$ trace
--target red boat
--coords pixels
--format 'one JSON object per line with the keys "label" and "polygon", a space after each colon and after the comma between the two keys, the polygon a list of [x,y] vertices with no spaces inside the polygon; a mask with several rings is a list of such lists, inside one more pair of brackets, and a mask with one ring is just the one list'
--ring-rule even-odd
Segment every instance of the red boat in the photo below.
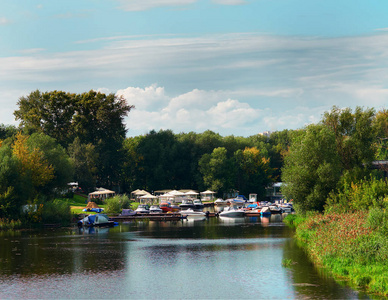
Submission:
{"label": "red boat", "polygon": [[171,204],[167,202],[164,202],[160,204],[159,207],[161,208],[164,213],[171,212],[172,212],[173,208],[172,210]]}

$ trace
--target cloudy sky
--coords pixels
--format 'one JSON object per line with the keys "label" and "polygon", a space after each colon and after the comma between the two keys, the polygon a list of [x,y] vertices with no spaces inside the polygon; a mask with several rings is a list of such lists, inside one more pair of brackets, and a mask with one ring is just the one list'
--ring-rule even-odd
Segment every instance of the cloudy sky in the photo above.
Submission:
{"label": "cloudy sky", "polygon": [[388,108],[388,1],[374,0],[153,0],[0,0],[0,123],[16,125],[13,114],[18,98],[37,89],[44,91],[60,90],[81,93],[92,89],[122,95],[136,107],[127,117],[128,136],[144,134],[151,130],[172,129],[175,133],[192,131],[201,132],[209,129],[224,135],[248,136],[268,130],[296,129],[320,120],[323,113],[334,105],[341,107],[362,107]]}

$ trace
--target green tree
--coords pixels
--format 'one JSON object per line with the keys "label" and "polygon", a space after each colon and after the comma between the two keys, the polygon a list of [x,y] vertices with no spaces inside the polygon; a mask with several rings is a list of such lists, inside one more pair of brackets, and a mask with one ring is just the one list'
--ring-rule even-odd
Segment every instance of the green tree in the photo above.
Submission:
{"label": "green tree", "polygon": [[22,199],[25,199],[26,195],[25,191],[22,186],[24,181],[21,177],[20,170],[20,164],[16,157],[14,156],[10,147],[4,145],[0,147],[0,218],[5,218],[16,219],[20,212],[20,207],[22,204]]}
{"label": "green tree", "polygon": [[82,144],[93,144],[99,157],[96,167],[98,171],[97,176],[98,184],[110,187],[119,183],[119,177],[124,157],[123,156],[122,145],[125,137],[126,131],[124,123],[124,118],[129,113],[133,106],[128,105],[123,97],[117,97],[113,94],[108,95],[93,91],[81,94],[74,94],[57,91],[42,93],[39,91],[35,91],[25,97],[21,97],[18,102],[19,109],[14,112],[16,119],[20,121],[21,126],[27,130],[34,132],[42,132],[54,138],[62,145],[66,147],[78,137]]}
{"label": "green tree", "polygon": [[72,164],[74,168],[74,180],[78,182],[79,186],[81,186],[85,191],[89,192],[96,187],[97,175],[97,168],[98,154],[95,149],[94,145],[90,143],[88,144],[82,144],[79,138],[77,136],[73,143],[69,145],[68,150]]}
{"label": "green tree", "polygon": [[227,150],[223,147],[215,148],[211,154],[204,154],[199,162],[199,168],[200,172],[203,176],[204,184],[209,188],[217,192],[227,192],[231,191],[234,187],[234,180],[235,174],[234,170],[235,170],[234,164],[232,159],[227,157]]}
{"label": "green tree", "polygon": [[387,160],[388,158],[388,109],[384,109],[378,112],[377,113],[375,118],[373,121],[373,127],[374,127],[377,139],[376,142],[376,159],[379,160]]}
{"label": "green tree", "polygon": [[336,147],[342,166],[346,170],[350,170],[363,164],[369,164],[374,158],[374,154],[375,152],[373,147],[374,137],[374,132],[372,122],[375,114],[373,109],[366,109],[364,112],[361,107],[357,107],[354,112],[349,108],[341,109],[334,106],[330,112],[325,112],[322,123],[330,128],[334,134]]}
{"label": "green tree", "polygon": [[303,134],[297,135],[293,138],[289,153],[285,158],[285,164],[282,171],[282,179],[286,184],[282,190],[286,197],[293,200],[298,211],[308,211],[312,210],[319,211],[323,211],[326,200],[330,192],[336,188],[336,185],[341,175],[341,169],[340,158],[337,152],[336,143],[336,136],[328,127],[321,125],[311,125],[306,128]]}
{"label": "green tree", "polygon": [[72,165],[69,157],[65,150],[62,146],[57,143],[55,139],[42,133],[34,133],[27,139],[26,144],[30,150],[30,151],[34,151],[34,149],[38,149],[41,151],[43,159],[46,160],[49,165],[52,166],[53,172],[53,177],[48,184],[44,184],[44,194],[52,194],[59,190],[63,190],[67,188],[67,184],[73,179],[74,169]]}
{"label": "green tree", "polygon": [[237,150],[234,155],[236,162],[237,170],[237,188],[241,194],[257,193],[259,197],[264,198],[265,194],[265,188],[272,180],[271,175],[272,171],[270,167],[270,160],[262,156],[259,149],[253,147],[251,148],[246,148],[243,150]]}
{"label": "green tree", "polygon": [[20,124],[28,130],[33,132],[38,131],[55,138],[62,146],[66,146],[71,140],[71,136],[73,132],[72,124],[72,120],[75,113],[75,105],[76,103],[75,94],[66,93],[62,91],[56,91],[41,93],[38,89],[28,95],[20,98],[17,104],[20,108],[14,112],[16,119],[20,120]]}

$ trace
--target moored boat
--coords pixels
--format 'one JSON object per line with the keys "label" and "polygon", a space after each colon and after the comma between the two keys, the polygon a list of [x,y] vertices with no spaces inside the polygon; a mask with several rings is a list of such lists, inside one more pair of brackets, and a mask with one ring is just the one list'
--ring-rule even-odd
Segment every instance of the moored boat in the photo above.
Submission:
{"label": "moored boat", "polygon": [[134,211],[138,214],[148,214],[149,212],[149,206],[145,204],[139,204],[136,210]]}
{"label": "moored boat", "polygon": [[186,217],[188,219],[194,219],[199,220],[206,219],[206,213],[200,211],[196,211],[190,208],[189,209],[180,211],[180,215],[181,213],[182,217]]}
{"label": "moored boat", "polygon": [[180,209],[182,210],[191,209],[189,208],[194,209],[195,209],[195,204],[194,206],[193,200],[189,199],[182,199],[182,203],[179,206]]}
{"label": "moored boat", "polygon": [[154,214],[158,214],[163,212],[163,210],[157,205],[152,205],[149,210],[149,213]]}
{"label": "moored boat", "polygon": [[232,206],[228,207],[224,207],[226,208],[219,214],[219,216],[226,217],[231,217],[236,218],[234,217],[240,218],[245,216],[245,214],[244,210],[238,209],[238,207],[236,206]]}
{"label": "moored boat", "polygon": [[159,205],[159,206],[162,210],[162,211],[166,213],[168,212],[172,212],[173,209],[170,203],[168,202],[164,202]]}
{"label": "moored boat", "polygon": [[87,216],[78,222],[78,227],[81,227],[85,226],[89,227],[93,226],[104,227],[102,226],[111,227],[113,226],[117,223],[113,221],[110,221],[108,216],[105,214],[93,214]]}
{"label": "moored boat", "polygon": [[227,201],[220,198],[218,198],[218,199],[214,201],[214,204],[217,206],[225,206],[227,205]]}
{"label": "moored boat", "polygon": [[269,207],[270,206],[264,206],[262,207],[260,212],[261,216],[269,216],[271,215],[271,211]]}
{"label": "moored boat", "polygon": [[202,210],[204,207],[204,205],[201,200],[197,199],[193,201],[193,203],[195,207],[196,210]]}

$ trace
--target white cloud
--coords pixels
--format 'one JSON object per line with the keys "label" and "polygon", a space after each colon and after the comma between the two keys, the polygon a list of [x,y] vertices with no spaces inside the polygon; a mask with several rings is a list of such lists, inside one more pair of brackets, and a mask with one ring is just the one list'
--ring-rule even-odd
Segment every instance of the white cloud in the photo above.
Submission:
{"label": "white cloud", "polygon": [[[99,86],[122,94],[137,108],[131,112],[128,121],[130,132],[144,133],[153,128],[172,129],[177,132],[210,129],[227,134],[248,135],[267,130],[298,127],[321,118],[320,112],[334,105],[352,107],[356,105],[381,107],[388,104],[388,34],[382,33],[369,36],[339,38],[285,37],[242,33],[236,34],[193,36],[143,36],[138,39],[125,36],[105,38],[105,46],[99,49],[56,53],[42,52],[33,49],[13,57],[0,57],[0,90],[18,90],[21,86],[28,91],[38,88],[44,91],[58,89],[74,92],[83,92]],[[8,98],[0,98],[0,106],[12,107],[16,100]],[[232,127],[229,118],[237,120]]]}
{"label": "white cloud", "polygon": [[169,98],[165,94],[164,87],[159,87],[155,84],[150,86],[143,89],[138,87],[129,87],[125,89],[118,90],[116,94],[121,95],[125,98],[130,105],[135,105],[136,110],[143,110],[154,111],[168,103]]}
{"label": "white cloud", "polygon": [[0,27],[2,25],[6,25],[11,23],[11,21],[10,20],[3,17],[0,17]]}

